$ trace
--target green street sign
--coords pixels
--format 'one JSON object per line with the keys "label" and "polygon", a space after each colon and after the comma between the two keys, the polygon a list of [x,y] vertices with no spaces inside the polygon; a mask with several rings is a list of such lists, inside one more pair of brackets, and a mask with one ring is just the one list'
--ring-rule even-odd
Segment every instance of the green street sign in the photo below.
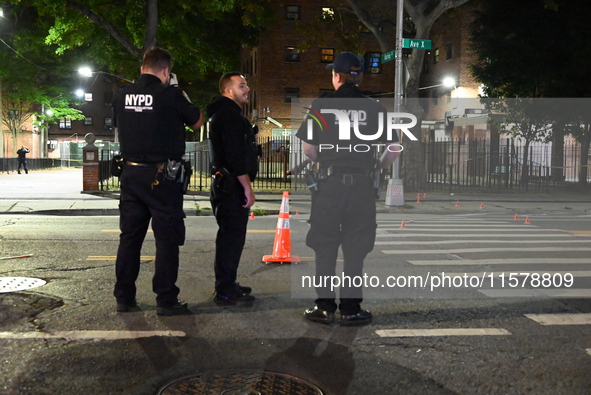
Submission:
{"label": "green street sign", "polygon": [[432,47],[432,42],[431,40],[409,39],[403,39],[403,48],[416,49],[431,49]]}
{"label": "green street sign", "polygon": [[386,53],[382,54],[381,59],[382,63],[384,63],[395,59],[395,51],[393,50]]}

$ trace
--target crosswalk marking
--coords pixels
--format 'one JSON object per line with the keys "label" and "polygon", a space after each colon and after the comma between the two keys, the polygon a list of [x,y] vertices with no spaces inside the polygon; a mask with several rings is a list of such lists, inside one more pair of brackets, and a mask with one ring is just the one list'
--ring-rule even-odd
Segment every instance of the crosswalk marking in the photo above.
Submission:
{"label": "crosswalk marking", "polygon": [[[470,240],[463,239],[459,240],[448,240],[426,241],[413,241],[411,245],[431,245],[438,244],[436,245],[453,244],[467,244],[471,243],[486,244],[517,244],[540,243],[540,240]],[[575,243],[589,243],[591,240],[572,239],[568,240],[561,240],[545,241],[545,243],[561,244],[566,243],[566,244]],[[409,241],[376,241],[374,245],[409,245]]]}
{"label": "crosswalk marking", "polygon": [[398,329],[376,330],[376,334],[381,337],[423,337],[446,336],[488,336],[511,335],[511,333],[505,329],[499,328],[446,328],[442,329]]}
{"label": "crosswalk marking", "polygon": [[[518,248],[504,248],[501,250],[498,248],[478,248],[456,249],[451,249],[447,250],[443,249],[435,250],[382,250],[383,254],[394,255],[423,254],[450,254],[473,253],[492,252],[496,253],[503,252],[509,252],[513,251],[518,252],[561,252],[565,251],[565,247],[520,247]],[[591,252],[591,248],[583,247],[572,247],[567,249],[570,252]]]}
{"label": "crosswalk marking", "polygon": [[[412,233],[413,231],[408,229],[404,229],[397,233],[385,233],[379,232],[376,237],[391,237],[400,238],[423,237],[452,238],[490,238],[494,236],[490,234],[480,233],[481,234],[473,233],[462,234],[460,233],[452,233],[448,232],[444,233]],[[495,238],[509,238],[513,239],[520,238],[552,238],[563,237],[574,238],[572,234],[565,233],[547,234],[524,234],[504,233],[502,234],[494,235]]]}
{"label": "crosswalk marking", "polygon": [[480,290],[477,291],[484,295],[493,298],[523,298],[536,297],[565,298],[591,298],[591,289],[575,289],[567,288],[545,289],[541,288],[531,289],[519,288],[521,289],[512,289],[504,288],[502,289]]}
{"label": "crosswalk marking", "polygon": [[591,264],[591,258],[508,258],[504,259],[494,258],[490,259],[482,259],[472,260],[468,259],[450,260],[416,260],[408,261],[410,264],[418,266],[435,265],[439,266],[448,265],[456,266],[501,265],[533,264]]}
{"label": "crosswalk marking", "polygon": [[[497,278],[501,276],[507,278],[511,275],[518,277],[522,277],[529,276],[533,274],[539,274],[540,270],[536,271],[518,270],[520,271],[513,271],[509,272],[501,271],[494,272],[496,271],[477,272],[468,273],[464,272],[459,272],[455,273],[451,272],[445,272],[445,275],[452,277],[455,276],[464,276],[473,277],[471,276],[481,277],[485,273],[487,277],[492,276],[493,278]],[[557,274],[562,275],[567,274],[571,274],[575,278],[591,277],[591,271],[555,271],[543,270],[543,272],[552,275]]]}
{"label": "crosswalk marking", "polygon": [[587,313],[581,313],[577,314],[525,314],[526,317],[542,325],[587,325],[591,324],[591,314]]}

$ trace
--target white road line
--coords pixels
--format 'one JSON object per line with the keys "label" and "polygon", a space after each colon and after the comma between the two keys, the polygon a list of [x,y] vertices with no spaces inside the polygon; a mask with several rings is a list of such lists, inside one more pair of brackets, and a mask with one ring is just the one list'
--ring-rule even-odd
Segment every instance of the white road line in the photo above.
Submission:
{"label": "white road line", "polygon": [[[523,226],[519,226],[500,228],[489,229],[489,228],[481,226],[480,229],[464,229],[463,231],[467,231],[474,232],[472,231],[491,232],[540,232],[544,233],[551,232],[565,232],[567,231],[556,229],[544,229],[525,225]],[[424,228],[412,228],[412,225],[406,224],[406,229],[400,231],[403,232],[412,231],[417,232],[421,232],[438,231],[438,229],[433,229],[430,227]],[[381,227],[379,228],[391,230],[397,230],[401,228],[389,228]],[[454,231],[462,231],[461,228]]]}
{"label": "white road line", "polygon": [[[411,233],[414,231],[407,228],[396,233],[378,233],[376,237],[395,237],[400,238],[423,237],[453,238],[490,238],[494,236],[496,238],[539,238],[562,237],[568,237],[572,238],[587,237],[585,236],[576,236],[566,233],[544,234],[517,234],[509,233],[490,235],[492,234],[479,233],[481,234],[475,233],[467,234],[444,232],[446,233],[433,233],[429,234],[421,233]],[[379,227],[377,231],[381,231]]]}
{"label": "white road line", "polygon": [[540,288],[536,289],[508,289],[507,287],[503,289],[487,290],[477,290],[481,293],[492,298],[514,298],[537,297],[564,298],[591,298],[591,289],[567,289],[563,288],[557,289],[544,289]]}
{"label": "white road line", "polygon": [[[591,277],[591,271],[556,271],[540,270],[536,271],[516,270],[518,271],[504,272],[505,271],[491,272],[487,271],[470,273],[460,272],[455,273],[451,272],[445,272],[445,276],[463,276],[474,277],[472,276],[480,277],[486,274],[487,280],[491,276],[495,278],[502,276],[508,279],[510,275],[517,277],[521,277],[528,276],[534,274],[547,273],[551,275],[557,274],[561,275],[568,274],[572,274],[573,278],[578,278]],[[440,275],[443,273],[439,273]]]}
{"label": "white road line", "polygon": [[383,330],[376,330],[376,334],[381,337],[422,337],[445,336],[487,336],[510,335],[512,334],[505,329],[499,328],[447,328],[443,329],[405,329]]}
{"label": "white road line", "polygon": [[587,325],[591,324],[591,314],[587,313],[581,314],[525,314],[526,317],[542,325]]}
{"label": "white road line", "polygon": [[591,252],[591,248],[581,247],[572,247],[568,248],[560,247],[532,247],[530,248],[521,247],[517,248],[504,248],[500,251],[499,248],[478,248],[456,249],[451,249],[447,250],[443,249],[437,250],[381,250],[385,254],[391,255],[420,254],[450,254],[473,253],[480,253],[495,252],[495,253],[512,251],[521,252],[562,252],[566,251],[571,252]]}
{"label": "white road line", "polygon": [[70,331],[48,332],[0,332],[0,339],[55,339],[78,340],[110,340],[131,339],[151,337],[184,337],[187,335],[182,331],[173,331],[169,330],[163,331],[106,331],[90,330],[88,331]]}
{"label": "white road line", "polygon": [[496,265],[505,265],[510,264],[514,265],[521,264],[550,264],[554,265],[565,264],[591,264],[591,259],[587,258],[509,258],[505,259],[497,259],[457,260],[418,260],[408,261],[408,263],[417,266],[435,266],[433,265],[442,266],[463,266]]}
{"label": "white road line", "polygon": [[469,240],[463,239],[461,240],[448,240],[426,241],[376,241],[374,245],[435,245],[458,244],[467,243],[490,244],[522,244],[535,243],[537,244],[542,243],[546,244],[550,243],[554,244],[571,243],[589,243],[589,240],[574,239],[570,240],[544,240],[543,242],[539,240]]}
{"label": "white road line", "polygon": [[[512,227],[512,225],[505,223],[506,224],[491,225],[487,223],[471,224],[433,224],[421,224],[409,222],[405,222],[406,226],[415,228],[416,227],[441,228],[480,228],[483,230],[487,230],[490,228],[501,228]],[[391,224],[385,225],[379,224],[379,228],[391,228],[396,227],[396,224]],[[536,228],[535,226],[529,225],[523,225],[522,223],[514,225],[515,227],[520,226],[518,227]]]}

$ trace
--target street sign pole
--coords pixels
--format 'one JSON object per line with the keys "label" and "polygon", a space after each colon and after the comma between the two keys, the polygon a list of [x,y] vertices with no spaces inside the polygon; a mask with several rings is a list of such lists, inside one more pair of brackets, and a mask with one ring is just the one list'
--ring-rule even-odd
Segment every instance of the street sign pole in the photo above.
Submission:
{"label": "street sign pole", "polygon": [[[403,40],[403,26],[404,0],[397,0],[396,32],[395,63],[395,83],[394,104],[395,112],[400,113],[402,108],[403,88],[403,60],[402,56]],[[404,206],[404,198],[403,183],[400,177],[400,164],[401,158],[399,156],[392,165],[392,177],[388,182],[385,206]],[[397,130],[399,141],[401,137],[400,130]],[[396,124],[399,124],[399,120],[395,119]]]}

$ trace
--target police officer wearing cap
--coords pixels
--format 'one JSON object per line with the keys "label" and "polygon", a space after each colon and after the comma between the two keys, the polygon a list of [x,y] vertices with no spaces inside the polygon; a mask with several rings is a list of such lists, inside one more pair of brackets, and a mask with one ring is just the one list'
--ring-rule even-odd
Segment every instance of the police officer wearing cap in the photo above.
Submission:
{"label": "police officer wearing cap", "polygon": [[[364,258],[373,248],[376,232],[376,217],[375,194],[371,175],[376,164],[384,168],[390,166],[398,154],[399,149],[391,149],[398,141],[394,132],[391,141],[380,140],[379,129],[383,127],[381,137],[386,138],[386,110],[377,102],[363,95],[358,86],[362,78],[362,64],[358,56],[350,52],[343,52],[336,56],[333,63],[326,67],[332,70],[332,81],[335,91],[324,97],[315,100],[309,110],[309,115],[296,134],[303,142],[304,153],[315,163],[317,186],[317,191],[312,193],[312,208],[310,218],[310,228],[306,240],[307,245],[315,251],[316,279],[325,279],[335,275],[339,245],[342,249],[344,261],[343,274],[351,278],[362,278]],[[337,306],[341,315],[339,323],[343,326],[357,326],[371,324],[372,314],[361,307],[363,289],[353,283],[341,286],[338,306],[336,302],[336,292],[330,289],[330,281],[327,287],[316,287],[317,297],[314,307],[305,311],[304,316],[307,320],[327,324],[334,323]],[[367,148],[382,142],[382,153]],[[375,136],[376,140],[361,139],[358,135]],[[349,120],[341,118],[345,113]]]}
{"label": "police officer wearing cap", "polygon": [[141,311],[136,301],[136,281],[140,268],[140,254],[143,242],[151,219],[156,245],[155,270],[152,283],[153,290],[156,294],[157,314],[162,315],[190,314],[187,304],[178,300],[179,289],[176,285],[179,263],[179,246],[184,244],[185,232],[183,205],[183,186],[174,175],[175,165],[180,163],[185,151],[185,125],[197,130],[202,126],[203,117],[198,107],[192,104],[181,89],[174,84],[170,84],[172,61],[171,53],[161,48],[152,48],[145,52],[141,68],[141,75],[137,81],[119,90],[113,100],[114,124],[118,129],[121,151],[125,163],[120,177],[121,191],[119,208],[121,233],[116,262],[116,282],[114,291],[118,313]]}

